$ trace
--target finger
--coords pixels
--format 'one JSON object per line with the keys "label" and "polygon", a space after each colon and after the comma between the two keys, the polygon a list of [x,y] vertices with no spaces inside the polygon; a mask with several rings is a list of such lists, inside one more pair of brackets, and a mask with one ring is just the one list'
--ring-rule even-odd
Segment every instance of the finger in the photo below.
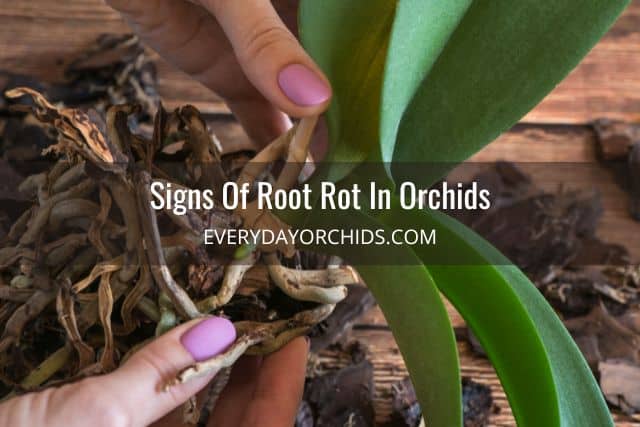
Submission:
{"label": "finger", "polygon": [[324,117],[321,117],[318,121],[312,137],[310,148],[310,154],[315,162],[320,162],[324,160],[328,152],[329,144],[329,133],[327,123]]}
{"label": "finger", "polygon": [[134,355],[122,368],[114,373],[107,384],[116,396],[120,396],[118,403],[126,412],[134,415],[137,420],[133,425],[147,425],[183,403],[201,389],[213,378],[213,374],[163,390],[163,386],[181,370],[196,361],[204,360],[222,352],[235,340],[236,334],[232,323],[224,318],[212,317],[188,327],[172,331]]}
{"label": "finger", "polygon": [[[148,426],[153,427],[192,427],[185,417],[185,409],[184,405],[181,405]],[[204,400],[206,396],[209,387],[216,379],[215,377],[209,384],[196,393],[196,404],[198,415],[203,407]],[[219,373],[215,375],[221,375]]]}
{"label": "finger", "polygon": [[[227,77],[235,76],[233,83],[225,86],[234,87],[239,86],[238,82],[244,83],[241,69],[232,57],[225,53],[232,50],[228,40],[213,16],[201,7],[183,0],[106,0],[109,5],[120,12],[123,17],[141,38],[164,58],[179,68],[217,91],[225,88],[224,81],[230,82]],[[249,85],[247,80],[245,85],[239,85],[246,89]]]}
{"label": "finger", "polygon": [[86,417],[78,417],[78,414],[91,414],[92,425],[101,427],[138,426],[147,426],[183,403],[207,384],[213,377],[215,373],[164,390],[164,385],[181,370],[194,362],[218,354],[235,340],[235,329],[229,320],[216,317],[186,323],[176,328],[144,347],[132,356],[122,367],[110,374],[91,378],[56,389],[49,389],[39,393],[33,393],[5,402],[0,408],[0,425],[39,425],[73,427],[86,426]]}
{"label": "finger", "polygon": [[295,117],[307,116],[321,113],[327,108],[331,95],[331,89],[328,81],[319,68],[307,54],[280,18],[269,0],[251,0],[239,1],[217,0],[201,0],[203,5],[214,14],[227,36],[246,75],[253,84],[267,99],[284,112]]}
{"label": "finger", "polygon": [[200,82],[226,100],[231,110],[238,119],[252,140],[261,148],[289,129],[291,124],[287,116],[271,104],[248,80],[233,53],[232,48],[225,34],[213,16],[201,7],[182,0],[146,0],[142,1],[120,0],[107,0],[108,4],[120,12],[133,29],[153,48],[165,59]]}
{"label": "finger", "polygon": [[247,133],[251,140],[257,144],[258,148],[262,148],[279,136],[287,132],[292,126],[291,120],[264,98],[259,97],[257,98],[241,99],[229,98],[227,102],[229,107]]}
{"label": "finger", "polygon": [[208,426],[213,427],[234,427],[239,426],[245,415],[244,409],[251,400],[255,389],[256,381],[262,365],[262,358],[255,356],[245,356],[238,360],[232,369],[229,381],[227,385],[222,392],[208,421]]}
{"label": "finger", "polygon": [[246,415],[241,425],[247,427],[277,427],[293,425],[303,392],[309,346],[309,340],[305,337],[301,337],[294,340],[278,351],[264,358],[260,372],[257,379],[253,396],[246,411]]}

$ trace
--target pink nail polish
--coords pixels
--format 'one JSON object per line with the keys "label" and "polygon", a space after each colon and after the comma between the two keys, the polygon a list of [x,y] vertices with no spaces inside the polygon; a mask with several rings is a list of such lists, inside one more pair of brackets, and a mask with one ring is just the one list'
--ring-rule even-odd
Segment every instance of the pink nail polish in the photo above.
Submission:
{"label": "pink nail polish", "polygon": [[331,90],[324,81],[314,72],[305,66],[298,64],[290,64],[282,69],[279,74],[278,79],[279,86],[285,94],[291,101],[300,106],[312,106],[321,104],[331,97]]}
{"label": "pink nail polish", "polygon": [[236,330],[232,323],[227,319],[220,317],[212,317],[204,320],[195,325],[181,336],[180,341],[185,348],[193,357],[195,361],[202,361],[221,353],[229,347],[236,339]]}

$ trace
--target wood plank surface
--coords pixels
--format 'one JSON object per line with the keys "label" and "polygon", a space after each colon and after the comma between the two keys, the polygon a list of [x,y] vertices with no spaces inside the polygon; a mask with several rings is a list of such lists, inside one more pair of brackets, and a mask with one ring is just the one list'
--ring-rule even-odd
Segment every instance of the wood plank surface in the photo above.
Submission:
{"label": "wood plank surface", "polygon": [[[620,244],[628,248],[635,262],[640,261],[640,223],[632,219],[629,213],[629,196],[616,181],[612,170],[598,162],[596,152],[596,138],[594,132],[590,126],[542,125],[525,124],[514,127],[474,156],[470,161],[484,163],[499,160],[515,162],[526,172],[530,174],[538,186],[550,192],[557,192],[561,187],[566,190],[593,190],[600,194],[604,210],[597,235],[608,242]],[[470,167],[464,166],[465,171]]]}
{"label": "wood plank surface", "polygon": [[[524,119],[534,125],[517,126],[473,158],[478,162],[488,162],[500,159],[524,162],[574,162],[595,163],[594,134],[588,126],[539,126],[534,123],[585,124],[600,116],[640,122],[640,0],[633,0],[631,6],[607,35],[573,73]],[[0,69],[29,73],[48,80],[60,79],[64,59],[80,51],[101,33],[122,33],[130,31],[118,15],[98,0],[68,0],[61,2],[38,0],[24,0],[13,2],[6,0],[0,4]],[[404,364],[381,312],[375,307],[360,320],[352,336],[367,343],[375,370],[377,418],[383,422],[390,412],[390,384],[406,376]],[[597,183],[603,196],[605,211],[600,232],[602,238],[627,245],[636,257],[640,257],[640,240],[628,238],[638,234],[640,225],[630,220],[626,212],[626,197],[605,168],[594,167],[591,175],[573,178],[572,184]],[[191,102],[208,113],[228,113],[227,108],[220,99],[160,59],[156,56],[159,72],[161,96],[168,107]],[[499,411],[490,418],[494,426],[515,426],[514,421],[503,391],[493,369],[487,360],[473,355],[465,342],[460,342],[459,348],[463,374],[490,386]],[[213,125],[222,140],[236,140],[246,137],[235,123],[222,119]],[[551,189],[568,177],[555,168],[551,168],[541,185]],[[336,352],[321,353],[319,361],[327,366],[337,366],[344,362]],[[464,327],[464,321],[449,305],[452,322],[456,327]],[[620,419],[619,426],[638,427],[640,423]]]}
{"label": "wood plank surface", "polygon": [[[106,6],[102,0],[69,0],[61,2],[54,2],[42,0],[24,0],[17,2],[3,1],[0,7],[0,69],[34,75],[45,80],[61,80],[65,60],[86,48],[97,37],[103,33],[122,34],[131,32],[118,13]],[[152,54],[158,66],[159,88],[165,105],[170,108],[187,103],[192,103],[208,113],[228,113],[228,110],[220,98],[161,59],[156,54]]]}
{"label": "wood plank surface", "polygon": [[[586,123],[600,117],[609,117],[632,121],[640,121],[640,27],[640,0],[633,0],[628,9],[604,38],[570,76],[536,108],[526,117],[525,121],[547,123]],[[68,0],[61,2],[41,0],[23,0],[15,2],[4,0],[0,6],[0,68],[32,73],[48,78],[60,77],[60,61],[86,46],[97,35],[105,32],[120,33],[129,31],[117,13],[108,8],[101,0]],[[189,102],[206,112],[219,113],[228,111],[220,99],[164,62],[158,59],[161,92],[166,104],[172,106]]]}
{"label": "wood plank surface", "polygon": [[[408,375],[401,356],[396,346],[390,331],[377,328],[371,328],[372,324],[384,323],[384,317],[378,308],[372,308],[356,326],[348,338],[360,340],[367,346],[369,356],[374,367],[375,385],[376,389],[374,394],[377,422],[382,423],[387,420],[391,411],[391,385],[404,378]],[[493,401],[497,410],[490,414],[489,425],[499,427],[515,427],[516,425],[505,394],[494,369],[487,359],[474,354],[466,342],[458,342],[458,348],[461,365],[461,374],[487,386],[491,388]],[[331,351],[324,351],[319,358],[319,363],[326,367],[340,367],[346,362],[339,352]],[[640,427],[640,417],[633,418],[615,414],[616,427]],[[464,326],[463,320],[451,305],[447,304],[453,326],[460,327]]]}
{"label": "wood plank surface", "polygon": [[606,117],[629,121],[640,121],[640,0],[633,0],[631,4],[608,33],[572,73],[539,105],[531,113],[525,117],[524,121],[551,123],[585,123],[601,117]]}
{"label": "wood plank surface", "polygon": [[[633,260],[640,262],[640,239],[632,237],[640,235],[640,223],[631,218],[628,210],[629,196],[617,183],[611,170],[597,161],[596,150],[596,136],[591,126],[522,124],[505,133],[470,159],[467,163],[460,167],[455,175],[457,179],[464,180],[471,179],[476,172],[499,160],[514,162],[534,179],[537,185],[549,192],[558,192],[560,187],[566,190],[579,190],[597,191],[601,196],[604,212],[596,235],[606,241],[626,246],[629,250]],[[216,133],[224,149],[231,144],[235,146],[250,146],[248,138],[236,122],[222,117],[217,117],[211,124],[212,130]]]}
{"label": "wood plank surface", "polygon": [[[604,240],[626,246],[636,262],[640,259],[640,239],[633,238],[640,235],[640,224],[630,218],[627,207],[628,198],[615,181],[610,170],[597,163],[595,134],[589,126],[546,125],[524,124],[515,127],[478,153],[471,160],[479,170],[489,163],[499,160],[515,162],[535,179],[537,184],[549,191],[555,191],[561,183],[568,189],[596,189],[602,196],[604,210],[598,234]],[[384,316],[378,308],[374,308],[361,318],[352,336],[371,346],[371,355],[375,370],[377,416],[381,422],[387,419],[390,409],[390,385],[405,377],[407,373],[390,331],[380,330],[386,323]],[[499,410],[491,416],[490,421],[492,426],[516,426],[506,397],[493,368],[487,359],[475,355],[466,342],[458,342],[462,374],[491,387],[493,399]],[[466,325],[459,314],[447,301],[447,308],[454,328],[461,328]],[[636,420],[615,414],[618,427],[640,427],[640,417]],[[464,166],[460,177],[472,175],[474,167]],[[328,352],[324,357],[331,358],[337,355]]]}

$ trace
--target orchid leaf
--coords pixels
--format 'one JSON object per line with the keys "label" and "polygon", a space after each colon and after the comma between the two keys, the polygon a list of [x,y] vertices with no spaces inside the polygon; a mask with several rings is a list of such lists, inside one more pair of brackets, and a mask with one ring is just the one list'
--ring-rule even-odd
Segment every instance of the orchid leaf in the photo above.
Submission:
{"label": "orchid leaf", "polygon": [[392,159],[398,129],[402,116],[421,83],[446,45],[452,33],[456,29],[472,1],[468,0],[402,0],[398,2],[388,51],[383,83],[380,127],[381,155],[385,165],[389,165]]}
{"label": "orchid leaf", "polygon": [[[437,288],[427,270],[413,252],[406,246],[374,246],[366,248],[366,254],[355,252],[356,246],[333,246],[315,249],[343,257],[351,262],[363,278],[383,312],[401,352],[413,382],[427,425],[436,427],[462,426],[461,387],[456,341],[447,312]],[[319,228],[329,229],[338,224],[348,229],[365,228],[372,229],[385,229],[384,225],[365,213],[355,210],[337,212],[335,216],[324,215],[317,209],[313,214],[307,217],[307,223]],[[385,265],[380,259],[389,260]]]}
{"label": "orchid leaf", "polygon": [[[330,133],[330,151],[327,159],[334,171],[329,176],[333,181],[344,177],[356,163],[366,159],[393,162],[392,169],[397,180],[413,179],[426,185],[441,177],[448,167],[467,158],[514,124],[532,108],[571,71],[612,24],[630,0],[599,1],[595,0],[525,0],[514,2],[503,0],[374,0],[365,2],[358,0],[302,0],[300,10],[300,33],[305,47],[325,72],[333,85],[334,99],[327,115]],[[398,162],[429,161],[438,165],[425,175],[402,169]]]}
{"label": "orchid leaf", "polygon": [[343,0],[303,0],[300,5],[299,15],[300,25],[300,37],[306,49],[326,74],[331,82],[334,94],[330,108],[326,115],[330,138],[329,152],[325,161],[331,170],[327,172],[329,179],[336,181],[342,178],[356,165],[370,156],[373,151],[378,152],[378,129],[382,81],[388,43],[394,16],[396,0],[347,1]]}
{"label": "orchid leaf", "polygon": [[[442,176],[450,166],[465,160],[525,115],[574,67],[604,33],[630,0],[525,0],[514,2],[503,0],[371,0],[301,0],[300,27],[303,44],[331,80],[335,96],[327,116],[330,134],[329,173],[324,179],[364,183],[371,181],[389,183],[379,175],[384,160],[396,182],[408,180],[427,186]],[[449,335],[437,332],[435,325],[451,331],[432,280],[460,311],[487,351],[499,375],[520,426],[556,426],[613,425],[593,375],[561,322],[527,277],[480,237],[451,219],[435,212],[407,211],[398,209],[380,212],[376,218],[361,212],[328,216],[315,211],[306,224],[360,228],[380,226],[379,220],[389,227],[432,227],[438,231],[438,246],[367,248],[367,255],[407,260],[413,262],[395,267],[388,263],[366,263],[358,266],[386,315],[409,369],[429,426],[460,426],[457,366]],[[347,259],[354,255],[353,248],[332,247]],[[378,168],[355,168],[364,160],[379,162]],[[405,162],[430,162],[423,167],[402,167]],[[456,264],[446,259],[455,256],[464,261]]]}
{"label": "orchid leaf", "polygon": [[[604,34],[627,5],[630,0],[479,0],[473,2],[457,26],[406,108],[395,140],[389,137],[382,141],[384,151],[390,150],[388,144],[394,143],[392,173],[397,181],[410,180],[428,186],[441,177],[448,167],[465,160],[513,125],[539,102],[572,70]],[[401,162],[411,162],[427,161],[433,164],[428,173],[417,173],[413,170],[402,167]],[[428,25],[428,21],[414,21],[413,25]],[[442,8],[449,7],[443,1]]]}
{"label": "orchid leaf", "polygon": [[425,229],[435,229],[438,237],[438,250],[447,253],[451,259],[447,264],[434,265],[431,249],[425,246],[413,246],[414,253],[424,262],[439,288],[458,310],[481,343],[497,371],[519,426],[613,426],[612,420],[597,383],[581,353],[553,310],[528,278],[486,241],[457,221],[439,212],[402,210],[398,208],[384,213],[378,218],[390,227],[400,227],[408,224]]}
{"label": "orchid leaf", "polygon": [[356,267],[379,304],[392,331],[412,379],[427,425],[435,427],[449,427],[462,425],[461,387],[455,335],[439,292],[427,270],[421,265],[360,265]]}

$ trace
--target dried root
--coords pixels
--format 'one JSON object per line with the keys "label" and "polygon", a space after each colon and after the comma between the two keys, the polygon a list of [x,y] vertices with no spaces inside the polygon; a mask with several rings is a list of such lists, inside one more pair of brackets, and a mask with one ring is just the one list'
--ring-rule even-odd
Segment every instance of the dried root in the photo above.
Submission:
{"label": "dried root", "polygon": [[249,322],[239,322],[235,324],[238,336],[235,342],[223,353],[207,360],[193,364],[178,373],[176,379],[167,384],[166,388],[215,372],[233,365],[242,354],[267,354],[277,350],[295,337],[305,334],[310,328],[328,317],[334,309],[334,305],[324,305],[315,309],[301,312],[288,319],[269,323]]}
{"label": "dried root", "polygon": [[[208,228],[226,229],[233,228],[284,230],[290,227],[269,211],[259,210],[254,202],[246,209],[230,212],[217,207],[208,212],[188,211],[182,216],[169,209],[157,212],[151,208],[150,182],[159,180],[175,189],[211,188],[219,198],[224,184],[234,178],[239,185],[252,185],[259,180],[271,180],[277,189],[290,189],[297,185],[317,118],[306,118],[237,169],[226,168],[218,146],[197,109],[187,105],[170,114],[160,108],[156,114],[151,141],[129,130],[130,116],[140,109],[126,105],[109,108],[105,123],[94,124],[85,113],[51,104],[40,94],[28,88],[17,88],[6,93],[9,98],[29,96],[35,105],[30,113],[53,130],[56,142],[44,151],[59,157],[48,169],[26,178],[20,188],[34,203],[12,219],[13,223],[0,248],[0,356],[15,351],[33,359],[17,370],[13,382],[22,385],[17,391],[114,369],[143,343],[186,320],[212,313],[231,317],[239,337],[224,354],[182,370],[170,385],[231,366],[242,354],[269,354],[324,320],[347,294],[346,284],[358,282],[357,274],[349,267],[305,270],[283,266],[280,257],[289,258],[298,253],[291,244],[265,245],[246,247],[203,246],[203,231]],[[38,359],[31,326],[39,322],[54,322],[43,327],[59,341],[56,352]],[[279,174],[273,177],[270,165],[279,160],[286,161]],[[188,412],[191,419],[198,418],[193,406]],[[7,367],[0,357],[0,369]]]}

